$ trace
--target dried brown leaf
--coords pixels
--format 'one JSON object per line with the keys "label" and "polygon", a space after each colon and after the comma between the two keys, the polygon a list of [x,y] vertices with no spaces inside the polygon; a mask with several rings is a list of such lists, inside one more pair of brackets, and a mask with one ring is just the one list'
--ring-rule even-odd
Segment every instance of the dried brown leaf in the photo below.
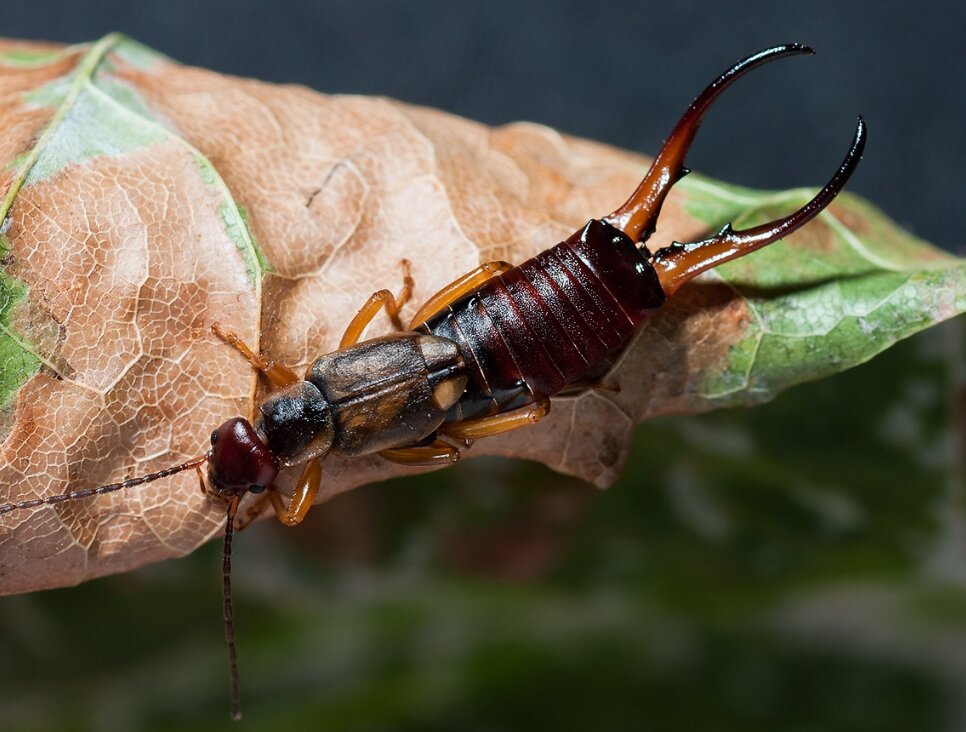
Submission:
{"label": "dried brown leaf", "polygon": [[[214,320],[298,371],[336,346],[346,323],[374,290],[401,284],[400,260],[409,259],[417,287],[408,314],[436,290],[484,260],[521,261],[562,239],[589,218],[608,212],[636,186],[647,160],[529,123],[491,128],[446,114],[385,99],[322,95],[306,89],[233,78],[178,64],[114,35],[95,44],[68,48],[0,43],[0,156],[7,164],[0,176],[0,195],[5,196],[2,326],[15,355],[0,355],[7,400],[0,425],[0,479],[4,501],[26,500],[143,474],[203,453],[209,432],[229,416],[249,414],[261,386],[245,362],[208,330]],[[625,353],[608,380],[621,388],[557,401],[550,417],[532,429],[477,442],[466,457],[494,454],[532,459],[604,487],[619,473],[635,423],[654,414],[705,409],[727,400],[700,386],[716,380],[758,316],[731,283],[713,278],[685,291]],[[220,530],[224,507],[201,496],[194,474],[186,473],[119,494],[0,516],[0,593],[65,585],[189,552]],[[328,459],[322,500],[367,482],[413,471],[376,458]],[[659,240],[698,238],[714,224],[687,207],[700,197],[684,188],[671,194],[662,217]],[[830,228],[811,233],[810,251],[837,246]],[[369,332],[389,330],[380,318]]]}

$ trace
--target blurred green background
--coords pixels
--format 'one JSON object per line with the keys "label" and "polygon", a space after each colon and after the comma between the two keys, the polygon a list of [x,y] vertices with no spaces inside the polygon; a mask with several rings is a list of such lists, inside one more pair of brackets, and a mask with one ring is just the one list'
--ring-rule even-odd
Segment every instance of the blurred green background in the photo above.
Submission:
{"label": "blurred green background", "polygon": [[966,328],[960,319],[908,340],[861,368],[792,390],[761,408],[654,420],[642,426],[622,479],[607,493],[525,462],[481,459],[435,473],[362,488],[314,509],[305,525],[289,530],[270,520],[247,530],[236,541],[235,594],[245,720],[241,728],[228,720],[228,677],[221,623],[219,545],[216,541],[189,557],[75,588],[0,599],[0,726],[5,730],[323,729],[328,730],[966,730],[966,525],[963,460],[966,449]]}

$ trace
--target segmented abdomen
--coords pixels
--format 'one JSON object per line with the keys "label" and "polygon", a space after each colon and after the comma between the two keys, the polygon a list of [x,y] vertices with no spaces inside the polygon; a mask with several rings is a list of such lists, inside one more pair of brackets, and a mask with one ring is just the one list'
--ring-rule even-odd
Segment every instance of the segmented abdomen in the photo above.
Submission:
{"label": "segmented abdomen", "polygon": [[641,324],[665,299],[653,269],[632,241],[616,228],[594,219],[567,240],[491,280],[429,319],[418,330],[454,340],[467,364],[469,381],[462,399],[447,413],[447,421],[460,421],[511,410],[555,394],[590,374],[609,354],[623,347]]}

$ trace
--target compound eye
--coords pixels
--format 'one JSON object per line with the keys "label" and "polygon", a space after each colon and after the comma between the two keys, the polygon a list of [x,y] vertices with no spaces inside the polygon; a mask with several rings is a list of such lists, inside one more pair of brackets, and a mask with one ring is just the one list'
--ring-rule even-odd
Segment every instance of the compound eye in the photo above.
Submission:
{"label": "compound eye", "polygon": [[258,494],[262,493],[266,490],[265,486],[255,485],[253,484],[248,487],[249,492],[254,494]]}
{"label": "compound eye", "polygon": [[217,442],[219,430],[213,430],[210,436],[210,443],[213,445]]}

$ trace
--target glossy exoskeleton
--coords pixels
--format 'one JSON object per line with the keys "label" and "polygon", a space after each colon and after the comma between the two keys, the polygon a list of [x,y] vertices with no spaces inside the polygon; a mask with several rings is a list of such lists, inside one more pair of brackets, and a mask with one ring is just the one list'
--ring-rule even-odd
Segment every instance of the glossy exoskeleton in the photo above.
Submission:
{"label": "glossy exoskeleton", "polygon": [[[790,44],[766,49],[740,61],[722,74],[691,103],[633,195],[610,215],[590,221],[566,240],[515,267],[503,262],[486,262],[430,298],[404,328],[399,316],[414,286],[405,263],[404,287],[398,298],[386,289],[374,294],[350,323],[337,351],[317,358],[302,379],[285,366],[259,357],[235,336],[214,324],[212,329],[264,373],[274,390],[257,405],[255,419],[231,418],[210,434],[211,449],[201,457],[147,476],[37,500],[0,505],[0,514],[121,490],[189,469],[197,470],[204,491],[227,502],[224,560],[225,619],[232,675],[232,714],[238,716],[238,688],[229,576],[233,525],[241,498],[248,493],[262,494],[248,513],[253,516],[270,501],[283,524],[299,524],[315,500],[322,480],[321,461],[330,453],[352,456],[378,453],[390,461],[410,465],[444,465],[459,460],[461,446],[479,438],[532,425],[548,414],[551,398],[567,389],[592,387],[601,365],[617,352],[681,285],[701,272],[778,240],[807,223],[834,199],[859,163],[867,134],[861,116],[845,160],[825,187],[806,205],[782,219],[742,231],[727,226],[705,240],[670,245],[651,254],[643,244],[653,232],[668,190],[687,172],[683,159],[706,111],[723,90],[749,70],[782,56],[813,53],[806,45]],[[364,329],[383,308],[398,332],[360,342]],[[301,475],[289,501],[273,486],[280,469],[301,466]],[[207,462],[207,482],[200,468]]]}

